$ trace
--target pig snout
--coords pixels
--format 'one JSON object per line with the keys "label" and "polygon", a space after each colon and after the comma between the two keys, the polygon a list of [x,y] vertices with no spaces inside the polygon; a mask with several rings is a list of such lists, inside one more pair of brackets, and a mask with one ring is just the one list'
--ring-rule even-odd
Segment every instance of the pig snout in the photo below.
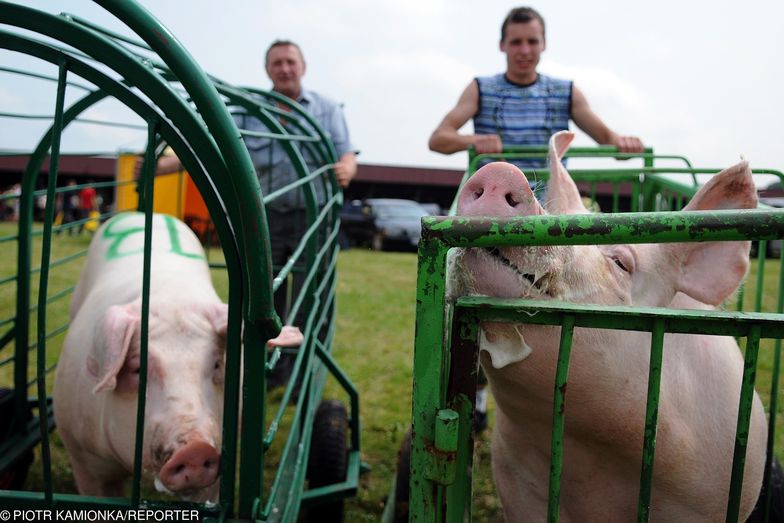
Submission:
{"label": "pig snout", "polygon": [[458,200],[457,214],[468,216],[501,216],[536,215],[545,214],[544,210],[536,199],[524,174],[514,165],[504,162],[495,162],[482,167],[469,179],[461,190]]}
{"label": "pig snout", "polygon": [[220,466],[220,456],[215,447],[204,441],[192,441],[179,449],[166,461],[160,471],[159,477],[163,485],[172,492],[177,492],[205,488],[214,483],[218,478]]}

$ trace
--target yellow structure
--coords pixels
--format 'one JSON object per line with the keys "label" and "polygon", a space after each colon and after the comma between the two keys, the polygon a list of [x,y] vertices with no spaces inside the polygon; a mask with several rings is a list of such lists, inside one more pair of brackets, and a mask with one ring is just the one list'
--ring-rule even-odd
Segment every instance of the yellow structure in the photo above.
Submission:
{"label": "yellow structure", "polygon": [[[153,203],[153,211],[157,213],[169,214],[183,220],[186,212],[185,205],[185,196],[189,177],[186,171],[182,170],[171,174],[155,176]],[[115,200],[116,210],[136,210],[138,206],[138,194],[134,171],[139,155],[130,153],[122,153],[118,156],[116,171],[116,179],[118,183],[115,190]]]}
{"label": "yellow structure", "polygon": [[[214,230],[206,205],[191,178],[185,169],[174,173],[155,176],[153,202],[153,212],[172,215],[182,220],[191,227],[203,241],[210,241],[210,237]],[[115,205],[117,211],[138,210],[138,197],[135,170],[135,165],[140,155],[132,153],[121,153],[118,157],[116,167]]]}

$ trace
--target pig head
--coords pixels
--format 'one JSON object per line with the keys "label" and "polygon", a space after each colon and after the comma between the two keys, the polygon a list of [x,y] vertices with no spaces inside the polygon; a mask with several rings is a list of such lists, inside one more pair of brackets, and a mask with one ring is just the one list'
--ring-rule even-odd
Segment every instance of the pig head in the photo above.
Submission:
{"label": "pig head", "polygon": [[[217,500],[224,393],[223,388],[227,306],[220,301],[213,288],[202,248],[194,234],[181,222],[169,216],[154,215],[147,371],[146,408],[144,423],[143,472],[159,489],[193,501]],[[123,496],[125,479],[133,472],[140,369],[143,214],[121,214],[109,221],[96,232],[89,249],[87,262],[72,302],[72,320],[58,365],[53,396],[57,426],[70,457],[79,492],[97,496]]]}
{"label": "pig head", "polygon": [[[450,263],[450,293],[602,304],[707,309],[719,304],[737,289],[748,268],[749,242],[710,242],[706,243],[474,248],[459,250]],[[561,521],[627,521],[635,518],[639,486],[651,334],[630,331],[577,328],[574,333],[566,406],[561,501]],[[667,334],[665,340],[651,510],[652,521],[723,520],[726,507],[743,364],[738,347],[731,338]],[[486,323],[480,326],[480,359],[498,406],[492,446],[493,472],[508,522],[546,520],[553,391],[560,327],[519,324]],[[512,164],[499,162],[484,166],[463,186],[458,198],[457,215],[500,217],[587,213],[576,186],[560,160],[574,137],[570,132],[559,132],[551,138],[548,198],[543,208],[535,198],[523,173]],[[743,209],[757,206],[756,192],[747,162],[742,162],[715,175],[692,199],[685,210]],[[755,394],[741,504],[742,521],[751,512],[759,492],[765,457],[766,428],[761,402]]]}

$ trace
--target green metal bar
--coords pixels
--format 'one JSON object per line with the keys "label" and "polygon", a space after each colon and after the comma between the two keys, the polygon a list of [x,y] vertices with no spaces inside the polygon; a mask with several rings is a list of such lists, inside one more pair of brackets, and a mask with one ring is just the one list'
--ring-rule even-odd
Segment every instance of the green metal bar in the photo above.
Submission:
{"label": "green metal bar", "polygon": [[[523,159],[531,158],[536,159],[546,159],[549,151],[547,144],[540,146],[505,146],[502,153],[489,153],[477,154],[473,147],[469,147],[469,155],[468,172],[472,173],[476,171],[478,164],[484,160]],[[685,157],[674,155],[654,155],[649,147],[642,153],[619,153],[615,146],[600,146],[598,147],[571,147],[564,157],[609,157],[619,159],[641,158],[645,161],[655,158],[668,159],[678,159],[684,161],[688,167],[692,167],[690,163]]]}
{"label": "green metal bar", "polygon": [[663,354],[664,334],[666,330],[666,324],[661,318],[654,321],[651,336],[651,346],[646,411],[641,472],[640,479],[640,493],[638,501],[637,521],[641,523],[649,521],[650,516],[650,506],[653,478],[654,459],[655,453],[661,377]]}
{"label": "green metal bar", "polygon": [[[28,421],[23,429],[16,438],[7,440],[0,446],[0,470],[6,471],[23,453],[32,448],[40,441],[39,418],[35,418]],[[49,423],[46,432],[54,428],[54,417],[51,412],[51,404],[47,405],[47,416]],[[45,493],[41,492],[37,492],[42,501],[37,504],[39,509],[44,498],[45,500]],[[15,497],[22,493],[19,491],[0,491],[0,495],[3,492],[12,492]],[[38,398],[32,398],[30,402],[31,406],[38,403]],[[2,497],[0,497],[0,506],[3,506]],[[17,508],[16,499],[12,507]]]}
{"label": "green metal bar", "polygon": [[445,341],[445,327],[444,316],[445,306],[443,277],[436,277],[445,273],[446,265],[446,253],[439,239],[423,237],[419,244],[414,365],[414,390],[412,410],[411,484],[410,513],[415,514],[424,521],[443,521],[439,509],[443,495],[442,490],[426,480],[427,472],[422,466],[427,462],[427,448],[435,439],[434,431],[436,411],[444,405],[444,378],[449,367],[448,353]]}
{"label": "green metal bar", "polygon": [[506,218],[462,217],[423,217],[423,238],[438,239],[450,247],[463,246],[487,247],[511,245],[558,245],[567,242],[574,245],[611,244],[620,243],[651,243],[730,240],[745,240],[749,238],[774,239],[784,236],[784,211],[748,210],[708,211],[604,214],[595,215],[521,216]]}
{"label": "green metal bar", "polygon": [[633,183],[631,187],[632,187],[631,199],[630,204],[630,208],[631,212],[639,212],[645,210],[640,208],[640,201],[641,187],[642,183]]}
{"label": "green metal bar", "polygon": [[[37,328],[38,349],[37,360],[37,377],[39,404],[39,417],[40,421],[42,462],[46,501],[51,503],[53,496],[52,474],[51,467],[51,452],[48,435],[48,425],[46,403],[47,392],[45,367],[46,363],[46,307],[39,307],[38,311]],[[59,64],[59,78],[56,99],[50,164],[49,187],[51,193],[56,185],[59,168],[59,156],[65,99],[66,82],[69,69],[64,61]],[[53,214],[54,208],[47,205],[47,219],[44,225],[44,240],[42,245],[41,268],[38,303],[45,303],[48,288],[49,268],[49,263],[51,256],[51,245]]]}
{"label": "green metal bar", "polygon": [[745,359],[736,433],[728,504],[726,521],[730,523],[738,520],[739,509],[743,479],[743,473],[746,460],[746,449],[748,440],[749,428],[752,411],[752,404],[754,397],[754,388],[756,376],[756,368],[761,330],[759,326],[752,326],[747,338]]}
{"label": "green metal bar", "polygon": [[558,325],[559,319],[566,314],[574,314],[575,326],[603,329],[651,332],[657,320],[665,321],[669,333],[690,334],[705,334],[723,336],[748,336],[752,329],[760,328],[760,337],[767,339],[784,338],[784,315],[768,313],[727,312],[718,310],[705,314],[705,310],[671,309],[651,307],[607,306],[591,304],[577,304],[564,302],[493,298],[474,296],[457,298],[455,308],[470,310],[481,321],[501,321],[521,323],[520,318],[525,318],[525,324],[544,325]]}
{"label": "green metal bar", "polygon": [[[12,73],[23,76],[51,81],[56,83],[58,81],[58,77],[40,74],[29,71],[2,66],[0,66],[0,72]],[[94,89],[92,88],[73,81],[68,81],[66,85],[79,88],[87,91],[91,91]]]}
{"label": "green metal bar", "polygon": [[[436,500],[439,514],[445,515],[445,521],[456,522],[470,521],[472,499],[471,495],[474,440],[472,435],[473,417],[476,400],[478,370],[479,338],[479,324],[473,315],[469,314],[456,314],[450,319],[448,314],[445,323],[450,327],[446,334],[446,340],[449,375],[446,388],[445,407],[459,414],[458,439],[454,455],[446,454],[428,447],[428,462],[416,464],[412,462],[411,466],[424,469],[427,478],[433,481],[435,485],[446,485],[442,493],[436,493]],[[444,460],[454,460],[449,476],[443,476]]]}
{"label": "green metal bar", "polygon": [[[120,122],[106,121],[83,118],[78,118],[73,120],[74,122],[107,126],[112,127],[135,129],[146,129],[146,127],[141,125]],[[15,113],[0,112],[0,117],[14,118],[19,119],[42,120],[53,120],[53,115],[39,115]]]}
{"label": "green metal bar", "polygon": [[[285,410],[294,391],[294,386],[297,380],[295,378],[301,374],[302,367],[309,361],[308,350],[303,350],[300,347],[292,369],[292,378],[283,396],[277,413],[271,424],[264,439],[263,448],[266,449],[270,447],[277,431],[277,429],[285,413]],[[309,333],[313,330],[317,330],[307,326],[312,325],[321,300],[317,298],[306,322],[306,331],[303,333],[306,340],[310,339]],[[334,252],[333,241],[328,241],[318,255],[320,259],[328,249]],[[328,282],[328,279],[324,279],[313,293],[315,296],[319,296]],[[311,273],[302,286],[302,293],[306,292],[310,285],[313,273]],[[330,270],[334,272],[337,262],[337,257],[333,257],[331,261]],[[337,236],[338,229],[332,230],[332,240]]]}
{"label": "green metal bar", "polygon": [[754,311],[759,313],[762,309],[762,302],[764,285],[767,245],[767,240],[760,240],[758,247],[758,262],[756,284]]}
{"label": "green metal bar", "polygon": [[135,440],[133,482],[131,500],[132,506],[138,507],[140,502],[140,492],[143,467],[143,453],[147,384],[149,329],[149,317],[151,274],[153,204],[154,190],[154,164],[153,160],[154,154],[152,147],[157,134],[157,125],[151,121],[148,128],[148,146],[145,151],[145,166],[141,174],[142,190],[139,198],[145,202],[145,210],[143,269],[141,305],[140,361]]}
{"label": "green metal bar", "polygon": [[[269,193],[263,197],[264,204],[266,204],[285,194],[289,193],[295,189],[308,183],[322,176],[324,172],[332,168],[332,165],[325,165],[289,184],[284,186],[277,190]],[[325,207],[329,207],[328,203]]]}
{"label": "green metal bar", "polygon": [[[772,464],[774,457],[774,449],[776,420],[778,413],[778,399],[781,365],[781,354],[782,340],[776,338],[774,346],[774,359],[772,371],[772,380],[770,392],[769,410],[768,433],[765,471],[764,474],[762,491],[764,498],[764,521],[770,521],[770,511],[773,497],[771,491]],[[784,263],[780,263],[778,298],[776,312],[780,314],[784,311]]]}
{"label": "green metal bar", "polygon": [[616,181],[613,185],[613,212],[618,214],[620,206],[619,202],[620,200],[620,186]]}
{"label": "green metal bar", "polygon": [[103,27],[84,19],[69,13],[61,13],[61,16],[78,24],[82,25],[91,30],[99,33],[108,37],[148,51],[153,50],[143,42],[129,38],[118,33],[110,31]]}
{"label": "green metal bar", "polygon": [[563,459],[565,399],[567,386],[575,320],[573,316],[565,315],[562,322],[559,351],[557,363],[554,392],[552,426],[550,471],[549,478],[548,513],[547,520],[551,523],[557,523],[559,519],[559,507],[561,484],[561,478]]}
{"label": "green metal bar", "polygon": [[[1,350],[14,339],[15,333],[15,326],[12,326],[7,332],[0,337],[0,350]],[[13,354],[8,360],[4,360],[0,361],[0,367],[1,367],[11,361],[13,361]],[[3,322],[3,326],[10,322]]]}
{"label": "green metal bar", "polygon": [[[313,489],[307,490],[302,494],[301,503],[301,507],[308,507],[333,501],[346,498],[355,494],[358,487],[358,479],[361,465],[359,452],[350,452],[348,457],[347,474],[347,480],[343,482]],[[318,499],[318,504],[313,501]]]}
{"label": "green metal bar", "polygon": [[271,132],[252,131],[240,129],[240,134],[244,136],[277,139],[275,140],[284,141],[309,142],[319,142],[321,138],[315,137],[298,135],[282,134]]}
{"label": "green metal bar", "polygon": [[[318,231],[318,227],[325,219],[330,210],[331,204],[337,200],[337,194],[330,203],[324,207],[319,215],[304,234],[297,248],[291,255],[285,266],[280,270],[273,283],[273,288],[277,289],[284,279],[291,271],[294,265],[299,259],[305,249],[312,239],[319,239],[315,236]],[[332,240],[326,242],[313,259],[307,266],[312,267],[311,271],[303,282],[299,295],[292,306],[289,314],[290,318],[295,318],[303,303],[305,297],[311,297],[307,291],[311,282],[315,276],[315,272],[317,265],[324,257],[324,253],[334,245],[333,240],[337,238],[338,228],[333,228],[331,234]]]}

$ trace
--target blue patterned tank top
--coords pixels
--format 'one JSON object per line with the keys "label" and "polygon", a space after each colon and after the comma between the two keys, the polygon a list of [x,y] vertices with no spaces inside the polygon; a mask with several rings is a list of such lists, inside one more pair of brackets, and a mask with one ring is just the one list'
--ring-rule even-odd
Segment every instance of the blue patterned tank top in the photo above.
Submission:
{"label": "blue patterned tank top", "polygon": [[[475,134],[499,134],[504,145],[546,145],[551,135],[561,130],[567,130],[571,112],[572,82],[539,74],[537,80],[532,84],[525,86],[512,83],[503,73],[488,77],[476,77],[479,93],[479,109],[473,120]],[[512,162],[522,169],[529,168],[542,168],[546,166],[546,159],[530,159]]]}

